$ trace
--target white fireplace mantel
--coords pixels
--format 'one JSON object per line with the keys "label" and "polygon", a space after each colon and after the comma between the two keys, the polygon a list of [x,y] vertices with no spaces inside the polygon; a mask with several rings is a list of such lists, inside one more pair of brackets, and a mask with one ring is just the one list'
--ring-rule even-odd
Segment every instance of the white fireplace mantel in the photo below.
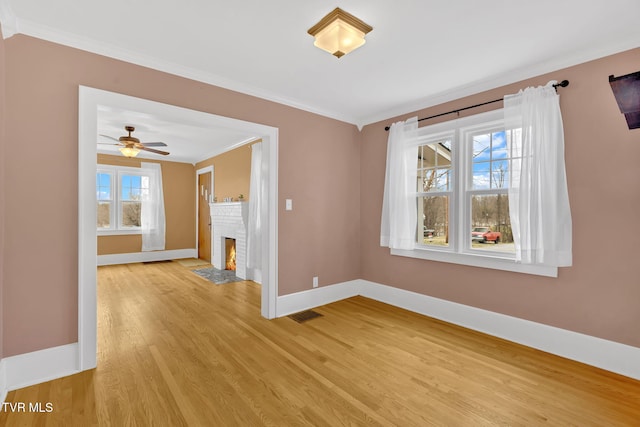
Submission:
{"label": "white fireplace mantel", "polygon": [[236,240],[236,276],[241,279],[247,279],[246,253],[248,206],[248,202],[225,202],[221,203],[210,203],[210,209],[212,224],[212,240],[213,256],[212,260],[215,268],[224,269],[226,261],[225,258],[225,238],[232,238]]}

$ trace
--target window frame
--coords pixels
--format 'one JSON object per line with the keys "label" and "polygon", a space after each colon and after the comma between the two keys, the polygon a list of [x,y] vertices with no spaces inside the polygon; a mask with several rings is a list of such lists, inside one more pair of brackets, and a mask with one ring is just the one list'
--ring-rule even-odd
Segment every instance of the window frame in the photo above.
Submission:
{"label": "window frame", "polygon": [[96,178],[99,173],[111,175],[111,198],[112,208],[110,214],[110,228],[98,228],[96,222],[96,228],[98,236],[105,235],[137,235],[142,234],[142,226],[122,226],[122,217],[123,201],[121,196],[122,184],[122,177],[126,175],[129,176],[149,176],[140,168],[125,166],[107,165],[99,164],[96,170]]}
{"label": "window frame", "polygon": [[114,175],[113,171],[107,171],[107,170],[98,168],[96,172],[96,193],[98,192],[99,185],[97,181],[98,179],[98,174],[108,175],[109,179],[109,185],[110,197],[108,200],[100,199],[97,194],[96,194],[96,209],[101,202],[108,202],[110,205],[109,213],[110,215],[109,220],[110,228],[98,227],[97,224],[97,217],[96,220],[96,228],[99,234],[105,231],[109,231],[113,230],[114,219],[114,212],[117,208],[116,203],[116,199],[114,193],[114,189],[116,188]]}
{"label": "window frame", "polygon": [[480,131],[489,133],[505,129],[504,123],[503,108],[492,111],[419,128],[416,137],[411,143],[411,147],[417,147],[451,137],[451,191],[416,192],[416,204],[419,197],[427,196],[450,195],[449,204],[449,246],[431,246],[419,243],[422,222],[419,218],[416,229],[416,247],[411,250],[390,249],[393,255],[493,269],[552,277],[557,277],[557,267],[523,264],[515,261],[515,254],[507,252],[493,251],[472,248],[470,236],[472,222],[471,199],[474,194],[495,194],[500,191],[508,195],[508,189],[472,189],[472,160],[473,144],[469,142],[469,136]]}
{"label": "window frame", "polygon": [[[454,147],[455,137],[455,132],[450,130],[428,134],[422,134],[419,129],[417,139],[411,144],[417,148],[424,145],[440,142],[445,139],[451,139],[451,171],[450,176],[451,182],[447,191],[438,191],[416,192],[416,200],[422,197],[440,197],[444,196],[449,197],[448,204],[448,210],[449,214],[448,223],[450,242],[455,242],[458,232],[457,227],[452,227],[453,219],[457,217],[457,213],[455,209],[456,204],[454,200],[456,196],[455,190],[457,182],[459,178],[456,174],[456,169],[453,164],[453,160],[457,155]],[[416,248],[448,252],[454,251],[451,243],[447,246],[432,246],[416,243]],[[420,235],[419,230],[422,227],[418,226],[416,241]],[[418,224],[422,223],[418,219]]]}

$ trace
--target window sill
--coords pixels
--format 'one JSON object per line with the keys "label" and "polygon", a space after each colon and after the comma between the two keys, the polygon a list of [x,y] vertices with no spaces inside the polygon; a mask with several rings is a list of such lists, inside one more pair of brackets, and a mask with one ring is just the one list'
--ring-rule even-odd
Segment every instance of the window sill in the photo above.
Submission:
{"label": "window sill", "polygon": [[139,229],[122,229],[120,230],[97,230],[97,235],[100,236],[126,235],[141,235],[143,230]]}
{"label": "window sill", "polygon": [[401,256],[434,261],[451,263],[476,267],[514,272],[551,277],[557,277],[557,267],[542,266],[517,263],[514,259],[495,256],[489,256],[481,254],[469,253],[456,253],[427,249],[417,248],[413,250],[407,250],[391,249],[391,255]]}

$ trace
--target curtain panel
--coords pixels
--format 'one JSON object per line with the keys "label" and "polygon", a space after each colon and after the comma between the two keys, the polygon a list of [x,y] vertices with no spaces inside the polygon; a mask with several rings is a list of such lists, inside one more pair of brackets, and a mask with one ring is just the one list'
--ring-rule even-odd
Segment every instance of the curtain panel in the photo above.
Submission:
{"label": "curtain panel", "polygon": [[545,86],[525,89],[516,94],[504,96],[504,111],[505,125],[514,158],[511,167],[509,185],[509,204],[511,224],[515,243],[516,261],[526,264],[535,264],[559,267],[572,266],[572,223],[566,177],[564,151],[564,133],[558,95],[551,81]]}
{"label": "curtain panel", "polygon": [[381,222],[380,245],[392,249],[401,249],[410,250],[415,248],[416,244],[417,214],[416,185],[417,181],[417,147],[412,143],[415,138],[418,127],[417,117],[413,117],[405,122],[394,123],[390,128],[387,149],[387,157]]}
{"label": "curtain panel", "polygon": [[143,187],[141,206],[142,249],[142,251],[165,250],[165,240],[166,226],[164,202],[162,176],[161,166],[159,163],[141,162],[141,168],[144,174],[142,180],[149,180]]}
{"label": "curtain panel", "polygon": [[264,174],[262,170],[262,142],[252,144],[250,180],[250,189],[248,211],[247,257],[247,267],[252,269],[253,275],[252,280],[260,281],[261,273],[263,223],[261,223],[261,212],[263,208],[264,180]]}

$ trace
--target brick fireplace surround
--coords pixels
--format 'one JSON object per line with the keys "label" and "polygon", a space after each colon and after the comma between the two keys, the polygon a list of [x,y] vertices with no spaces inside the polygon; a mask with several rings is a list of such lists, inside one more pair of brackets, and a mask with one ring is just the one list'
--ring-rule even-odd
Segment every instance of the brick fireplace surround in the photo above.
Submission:
{"label": "brick fireplace surround", "polygon": [[210,208],[213,233],[212,240],[213,256],[212,261],[214,267],[223,270],[226,263],[225,242],[225,238],[232,238],[236,240],[236,276],[241,279],[247,279],[246,253],[248,206],[248,202],[226,202],[222,203],[211,203]]}

